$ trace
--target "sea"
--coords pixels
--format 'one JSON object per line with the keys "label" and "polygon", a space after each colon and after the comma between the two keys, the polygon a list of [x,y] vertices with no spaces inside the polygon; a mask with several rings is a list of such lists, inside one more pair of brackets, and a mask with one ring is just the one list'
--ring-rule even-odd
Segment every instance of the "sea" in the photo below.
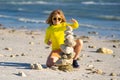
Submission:
{"label": "sea", "polygon": [[1,24],[7,28],[21,29],[24,28],[32,30],[45,30],[49,25],[45,23],[46,20],[51,12],[52,11],[56,9],[62,9],[68,22],[73,18],[77,20],[79,22],[80,26],[79,28],[75,30],[75,33],[81,35],[85,33],[93,32],[97,32],[99,35],[104,36],[113,36],[116,38],[120,39],[120,0],[0,0],[0,24]]}

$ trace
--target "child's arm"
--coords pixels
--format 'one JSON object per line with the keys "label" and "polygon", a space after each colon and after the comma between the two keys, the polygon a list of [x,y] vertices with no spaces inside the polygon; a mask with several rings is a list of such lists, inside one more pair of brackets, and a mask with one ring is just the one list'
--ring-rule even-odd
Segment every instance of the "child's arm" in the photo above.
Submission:
{"label": "child's arm", "polygon": [[50,36],[50,32],[47,28],[45,38],[44,42],[49,45],[51,45]]}
{"label": "child's arm", "polygon": [[77,20],[72,18],[71,21],[73,23],[68,25],[75,29],[76,28],[80,27],[79,26],[79,24]]}

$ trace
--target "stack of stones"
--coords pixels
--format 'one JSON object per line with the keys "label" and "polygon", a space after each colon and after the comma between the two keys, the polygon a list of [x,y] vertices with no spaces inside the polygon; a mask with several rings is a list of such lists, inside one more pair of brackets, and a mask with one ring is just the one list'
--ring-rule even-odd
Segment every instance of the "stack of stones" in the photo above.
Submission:
{"label": "stack of stones", "polygon": [[56,62],[56,65],[58,65],[58,69],[60,70],[67,71],[72,71],[73,69],[72,65],[73,61],[73,56],[74,58],[75,53],[73,48],[76,44],[73,34],[73,30],[72,27],[68,26],[67,27],[67,28],[65,32],[65,37],[64,44],[60,45],[62,46],[60,47],[62,52],[59,54],[61,54],[61,58]]}

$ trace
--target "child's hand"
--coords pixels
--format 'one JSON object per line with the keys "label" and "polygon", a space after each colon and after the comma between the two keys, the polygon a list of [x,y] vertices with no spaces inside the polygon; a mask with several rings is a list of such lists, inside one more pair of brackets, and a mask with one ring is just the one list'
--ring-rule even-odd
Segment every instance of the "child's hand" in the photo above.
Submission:
{"label": "child's hand", "polygon": [[71,22],[76,23],[77,21],[77,20],[72,18],[71,21]]}
{"label": "child's hand", "polygon": [[49,40],[47,44],[50,45],[53,43],[50,41]]}

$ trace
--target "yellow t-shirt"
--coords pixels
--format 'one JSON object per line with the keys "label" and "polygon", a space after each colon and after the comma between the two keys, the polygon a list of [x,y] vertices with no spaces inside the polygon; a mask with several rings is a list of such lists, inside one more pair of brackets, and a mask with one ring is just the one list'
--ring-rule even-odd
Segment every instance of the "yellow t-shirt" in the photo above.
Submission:
{"label": "yellow t-shirt", "polygon": [[65,36],[64,31],[66,30],[66,26],[70,26],[74,29],[79,27],[79,26],[78,22],[72,23],[74,24],[69,24],[65,22],[61,23],[57,25],[53,25],[49,26],[46,30],[46,33],[44,42],[47,44],[49,40],[50,41],[52,42],[52,50],[55,50],[60,49],[60,45],[63,44],[64,44],[64,34]]}

